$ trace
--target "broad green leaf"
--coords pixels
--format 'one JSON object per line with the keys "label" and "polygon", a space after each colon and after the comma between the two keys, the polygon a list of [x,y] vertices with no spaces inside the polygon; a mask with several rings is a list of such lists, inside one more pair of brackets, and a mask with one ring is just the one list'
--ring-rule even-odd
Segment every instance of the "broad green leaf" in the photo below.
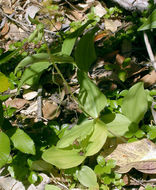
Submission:
{"label": "broad green leaf", "polygon": [[3,112],[2,101],[0,99],[0,127],[1,129],[4,119]]}
{"label": "broad green leaf", "polygon": [[5,63],[9,63],[7,62],[14,57],[16,56],[14,55],[17,55],[21,49],[22,48],[19,48],[13,51],[8,55],[7,54],[4,58],[0,59],[0,65]]}
{"label": "broad green leaf", "polygon": [[85,166],[82,166],[81,170],[76,173],[76,175],[79,181],[83,186],[88,187],[92,187],[96,188],[98,187],[96,174],[95,173],[90,167],[83,165]]}
{"label": "broad green leaf", "polygon": [[33,160],[31,167],[30,166],[31,170],[42,171],[47,171],[47,172],[51,170],[52,169],[52,165],[48,163],[43,160],[35,160],[34,162]]}
{"label": "broad green leaf", "polygon": [[0,133],[0,168],[6,164],[8,160],[10,153],[10,141],[8,137],[5,133],[1,132]]}
{"label": "broad green leaf", "polygon": [[8,90],[8,89],[10,85],[8,79],[4,74],[0,72],[0,93],[4,92],[4,91]]}
{"label": "broad green leaf", "polygon": [[105,123],[101,122],[103,121],[97,120],[95,124],[94,131],[90,138],[89,137],[88,145],[86,149],[86,153],[85,156],[91,156],[95,154],[100,151],[100,150],[103,146],[106,141],[108,133]]}
{"label": "broad green leaf", "polygon": [[93,118],[95,118],[99,117],[100,112],[103,110],[107,103],[107,100],[105,96],[99,89],[89,78],[86,74],[79,71],[78,74],[78,79],[80,86],[80,90],[78,98],[81,105],[80,105],[82,109],[82,105],[83,106],[84,111]]}
{"label": "broad green leaf", "polygon": [[37,62],[33,64],[25,70],[21,78],[20,82],[18,86],[18,90],[20,89],[22,85],[27,84],[31,86],[37,85],[40,77],[43,71],[48,68],[51,64],[48,62]]}
{"label": "broad green leaf", "polygon": [[17,130],[13,130],[13,135],[12,133],[11,139],[14,145],[14,147],[21,151],[21,152],[29,154],[33,154],[34,156],[35,152],[35,148],[33,140],[22,130],[20,129],[15,129]]}
{"label": "broad green leaf", "polygon": [[125,116],[121,114],[116,114],[114,120],[111,122],[106,124],[107,128],[109,133],[108,134],[109,137],[120,136],[122,136],[128,131],[131,124],[131,121]]}
{"label": "broad green leaf", "polygon": [[67,131],[63,137],[58,141],[57,146],[59,148],[64,148],[69,146],[70,145],[76,140],[79,142],[80,142],[84,139],[89,135],[92,133],[93,129],[93,120],[89,120],[91,121],[86,121],[79,125],[74,126],[72,129],[68,130],[65,131]]}
{"label": "broad green leaf", "polygon": [[41,61],[49,62],[48,57],[49,59],[48,53],[38,53],[40,54],[36,54],[29,56],[28,56],[21,61],[17,66],[15,69],[15,74],[21,69],[25,68],[27,66],[37,62],[43,62]]}
{"label": "broad green leaf", "polygon": [[74,32],[72,33],[68,36],[66,38],[63,43],[61,53],[67,55],[71,55],[71,53],[75,44],[76,41],[79,35],[81,35],[84,30],[87,26],[93,22],[94,21],[90,20],[89,21]]}
{"label": "broad green leaf", "polygon": [[94,35],[96,31],[97,33],[98,28],[96,28],[92,29],[93,30],[87,32],[80,40],[76,48],[75,53],[75,57],[76,63],[79,69],[85,72],[89,72],[88,71],[91,65],[96,59],[96,55],[94,45]]}
{"label": "broad green leaf", "polygon": [[147,110],[148,106],[147,94],[144,89],[143,87],[143,83],[139,82],[130,88],[128,93],[127,94],[123,99],[123,102],[121,107],[123,114],[133,122],[138,124],[143,117]]}
{"label": "broad green leaf", "polygon": [[54,165],[59,168],[64,169],[71,168],[77,166],[83,162],[85,158],[85,156],[80,155],[80,150],[76,149],[70,150],[60,149],[56,147],[52,147],[48,149],[43,153],[42,158],[44,160],[47,162],[52,164],[53,165]]}
{"label": "broad green leaf", "polygon": [[45,190],[62,190],[58,187],[53,185],[50,185],[46,184],[45,186]]}
{"label": "broad green leaf", "polygon": [[[15,74],[21,69],[26,67],[27,66],[31,65],[38,62],[48,62],[50,61],[49,56],[49,54],[47,53],[40,53],[36,54],[33,55],[29,56],[28,56],[21,61],[17,66],[15,69]],[[74,63],[74,62],[73,58],[67,55],[61,54],[51,54],[51,61],[54,63]]]}
{"label": "broad green leaf", "polygon": [[146,22],[140,27],[139,27],[138,31],[141,31],[151,29],[156,28],[156,8],[148,18]]}

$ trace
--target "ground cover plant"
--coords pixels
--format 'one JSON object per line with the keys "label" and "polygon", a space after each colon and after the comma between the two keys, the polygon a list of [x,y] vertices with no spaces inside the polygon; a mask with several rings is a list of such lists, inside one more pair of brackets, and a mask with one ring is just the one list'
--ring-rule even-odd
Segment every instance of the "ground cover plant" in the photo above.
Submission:
{"label": "ground cover plant", "polygon": [[[2,176],[8,175],[22,182],[25,189],[30,189],[30,183],[36,186],[42,183],[44,179],[40,173],[48,175],[50,180],[41,188],[46,190],[65,189],[119,189],[142,188],[147,190],[155,189],[155,183],[152,177],[155,173],[156,159],[155,153],[156,149],[155,143],[156,139],[156,105],[155,101],[156,93],[155,83],[156,79],[156,70],[154,54],[156,44],[152,44],[155,37],[155,26],[156,14],[154,1],[150,1],[148,9],[143,12],[127,12],[123,9],[113,4],[113,8],[107,1],[105,7],[98,9],[107,11],[101,16],[96,11],[96,3],[90,6],[86,17],[81,22],[74,21],[70,23],[69,30],[56,29],[55,38],[50,44],[46,39],[46,26],[52,27],[54,23],[63,22],[62,16],[58,4],[48,1],[43,1],[41,14],[53,14],[54,21],[42,20],[40,16],[32,17],[28,14],[27,20],[36,28],[23,40],[11,44],[8,50],[1,49],[0,66],[0,128],[0,165]],[[77,2],[67,2],[67,6],[76,6]],[[104,5],[99,2],[98,7]],[[102,24],[105,20],[104,30]],[[139,46],[145,47],[138,50]],[[33,47],[30,51],[28,46]]]}

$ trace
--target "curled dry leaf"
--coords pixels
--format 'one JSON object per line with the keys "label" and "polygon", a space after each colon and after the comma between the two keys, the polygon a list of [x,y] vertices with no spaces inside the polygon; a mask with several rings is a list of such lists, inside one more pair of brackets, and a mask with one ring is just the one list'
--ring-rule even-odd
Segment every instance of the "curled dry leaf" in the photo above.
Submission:
{"label": "curled dry leaf", "polygon": [[130,143],[119,144],[115,150],[108,156],[107,155],[106,159],[112,159],[116,160],[116,165],[120,167],[117,170],[117,172],[122,173],[126,173],[133,168],[134,168],[144,173],[148,173],[152,174],[156,173],[156,144],[147,139],[143,139],[138,141]]}
{"label": "curled dry leaf", "polygon": [[17,98],[13,99],[7,99],[9,100],[5,101],[5,105],[8,107],[9,106],[17,109],[21,109],[25,104],[30,103],[28,101],[23,99]]}

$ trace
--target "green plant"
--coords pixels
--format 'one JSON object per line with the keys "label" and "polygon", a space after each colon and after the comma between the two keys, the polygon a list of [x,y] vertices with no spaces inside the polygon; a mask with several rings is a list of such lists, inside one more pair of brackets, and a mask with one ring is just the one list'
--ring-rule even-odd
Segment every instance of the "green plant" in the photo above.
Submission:
{"label": "green plant", "polygon": [[[62,45],[60,52],[52,53],[45,41],[43,47],[48,49],[46,53],[39,53],[27,56],[19,63],[15,69],[15,73],[9,77],[18,84],[18,94],[23,85],[27,84],[36,89],[40,86],[45,71],[51,72],[54,68],[60,76],[64,84],[68,90],[73,100],[77,102],[83,114],[85,119],[70,129],[68,126],[62,127],[56,124],[48,124],[47,126],[39,122],[31,126],[26,127],[18,125],[13,127],[8,120],[4,118],[5,113],[0,100],[0,125],[1,129],[0,136],[0,167],[6,166],[11,176],[23,181],[27,180],[31,183],[37,184],[41,179],[37,173],[41,171],[52,173],[55,169],[53,165],[65,172],[68,168],[76,168],[77,172],[72,172],[72,177],[75,177],[82,185],[91,189],[98,188],[108,189],[109,187],[121,189],[124,184],[121,178],[121,175],[114,172],[115,165],[115,161],[111,160],[106,161],[102,156],[98,156],[97,160],[98,164],[94,167],[94,171],[85,164],[87,159],[99,153],[108,138],[120,137],[124,136],[128,138],[134,137],[138,139],[143,137],[145,134],[144,130],[140,128],[141,123],[148,109],[149,104],[151,100],[150,92],[145,90],[142,82],[135,84],[129,90],[115,92],[115,96],[106,97],[94,82],[88,77],[88,70],[95,61],[97,57],[94,45],[94,34],[99,30],[97,25],[83,35],[84,30],[94,21],[90,20],[73,32],[67,35]],[[79,94],[76,96],[72,93],[70,87],[59,68],[59,64],[63,65],[64,63],[71,64],[77,69],[77,77],[80,88]],[[37,43],[43,39],[43,25],[31,19],[37,25],[36,29],[29,37],[27,42]],[[1,72],[2,81],[6,84],[4,89],[0,89],[3,92],[8,89],[9,85],[8,79]],[[149,138],[155,138],[153,130],[148,131]],[[60,188],[51,185],[46,185],[47,190]],[[122,72],[119,77],[121,81],[125,82],[125,77]],[[21,47],[23,43],[14,45]],[[19,83],[17,80],[20,75],[21,77]],[[81,168],[77,168],[80,164],[82,164]],[[97,183],[100,179],[100,184]],[[131,60],[128,60],[125,64]]]}
{"label": "green plant", "polygon": [[121,180],[122,175],[115,172],[113,170],[116,166],[115,160],[111,160],[111,159],[107,161],[105,161],[104,157],[99,155],[97,158],[97,163],[99,163],[95,166],[94,171],[98,176],[101,184],[101,189],[105,187],[105,189],[110,188],[112,189],[116,187],[116,188],[121,189],[123,188],[121,187],[125,185],[122,179]]}

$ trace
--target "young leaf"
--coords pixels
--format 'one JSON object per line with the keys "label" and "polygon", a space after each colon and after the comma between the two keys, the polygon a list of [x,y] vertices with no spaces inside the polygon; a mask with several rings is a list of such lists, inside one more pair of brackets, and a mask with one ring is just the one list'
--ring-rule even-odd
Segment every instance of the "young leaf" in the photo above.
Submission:
{"label": "young leaf", "polygon": [[24,153],[31,154],[35,155],[35,148],[33,140],[22,130],[20,129],[15,129],[17,130],[13,130],[13,136],[12,134],[11,139],[13,143],[15,148],[16,148],[22,152]]}
{"label": "young leaf", "polygon": [[91,65],[96,59],[96,55],[94,45],[94,35],[96,31],[97,33],[98,28],[96,28],[92,29],[93,30],[87,32],[80,40],[76,48],[75,53],[75,57],[76,63],[79,69],[85,72],[88,72],[89,68]]}
{"label": "young leaf", "polygon": [[8,90],[9,86],[10,86],[8,79],[4,74],[0,72],[0,93],[5,91]]}
{"label": "young leaf", "polygon": [[78,80],[80,85],[80,89],[79,96],[78,98],[80,103],[83,107],[85,112],[93,118],[95,118],[99,117],[100,112],[103,110],[107,103],[107,100],[105,96],[94,83],[90,80],[86,74],[79,71],[78,74]]}
{"label": "young leaf", "polygon": [[95,124],[94,130],[93,133],[89,139],[87,149],[86,147],[86,152],[85,156],[91,156],[95,154],[100,151],[100,150],[103,146],[106,141],[108,132],[106,126],[102,121],[98,120],[97,120]]}
{"label": "young leaf", "polygon": [[53,185],[50,185],[46,184],[45,186],[45,190],[62,190],[58,187]]}
{"label": "young leaf", "polygon": [[138,31],[142,31],[150,29],[156,28],[156,8],[148,18],[146,22],[140,27],[139,27]]}
{"label": "young leaf", "polygon": [[111,122],[106,124],[107,128],[109,133],[108,134],[109,137],[114,137],[114,135],[117,136],[123,136],[129,129],[130,124],[131,126],[131,121],[125,116],[121,114],[116,114],[114,120]]}
{"label": "young leaf", "polygon": [[93,120],[87,121],[86,121],[79,125],[74,126],[72,129],[66,131],[68,132],[58,141],[57,146],[59,148],[63,148],[67,147],[72,144],[75,140],[81,141],[86,138],[86,137],[92,133],[93,129]]}
{"label": "young leaf", "polygon": [[10,153],[10,141],[8,137],[5,133],[1,132],[0,133],[0,168],[6,164],[8,160]]}
{"label": "young leaf", "polygon": [[54,146],[50,148],[45,151],[42,155],[42,159],[51,164],[54,165],[59,168],[64,169],[71,168],[77,166],[83,162],[85,158],[85,156],[80,155],[80,150],[76,149],[68,150],[60,149],[56,147],[54,147]]}
{"label": "young leaf", "polygon": [[139,82],[130,88],[129,91],[125,97],[124,96],[123,102],[121,108],[123,113],[126,117],[130,119],[130,121],[134,122],[138,124],[143,117],[147,110],[148,106],[147,94],[146,93],[143,87],[143,83]]}
{"label": "young leaf", "polygon": [[67,37],[66,38],[63,43],[61,53],[67,55],[71,55],[71,53],[75,44],[76,41],[79,35],[81,35],[84,30],[87,26],[93,22],[94,21],[90,20],[89,21],[74,32],[72,33]]}
{"label": "young leaf", "polygon": [[76,175],[79,181],[83,186],[91,188],[95,187],[94,188],[96,189],[98,187],[96,174],[94,172],[90,167],[83,165],[85,166],[82,166],[81,170],[76,173]]}

